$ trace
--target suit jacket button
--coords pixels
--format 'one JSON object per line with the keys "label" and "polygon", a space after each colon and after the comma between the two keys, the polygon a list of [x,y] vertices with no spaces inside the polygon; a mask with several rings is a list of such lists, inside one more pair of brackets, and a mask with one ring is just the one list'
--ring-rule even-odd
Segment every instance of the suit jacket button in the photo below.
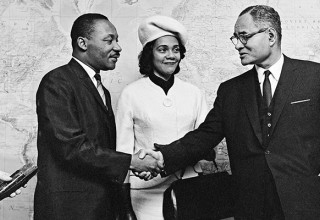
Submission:
{"label": "suit jacket button", "polygon": [[266,150],[265,153],[267,155],[269,155],[271,152],[268,150]]}

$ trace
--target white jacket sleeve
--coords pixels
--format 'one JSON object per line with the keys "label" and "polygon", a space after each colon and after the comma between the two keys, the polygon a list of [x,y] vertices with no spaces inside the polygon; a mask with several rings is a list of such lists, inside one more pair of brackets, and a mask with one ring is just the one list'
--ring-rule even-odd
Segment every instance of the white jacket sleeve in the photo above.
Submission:
{"label": "white jacket sleeve", "polygon": [[133,118],[132,106],[131,103],[130,94],[124,89],[118,101],[117,109],[116,114],[116,119],[115,117],[116,122],[117,138],[117,143],[116,147],[117,151],[124,152],[124,153],[133,154],[134,152],[134,139]]}

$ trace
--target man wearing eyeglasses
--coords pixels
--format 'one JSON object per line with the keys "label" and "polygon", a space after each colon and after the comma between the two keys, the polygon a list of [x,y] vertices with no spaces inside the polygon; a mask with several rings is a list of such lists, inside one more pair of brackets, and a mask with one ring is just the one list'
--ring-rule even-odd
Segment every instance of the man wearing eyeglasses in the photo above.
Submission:
{"label": "man wearing eyeglasses", "polygon": [[170,174],[203,158],[210,148],[217,145],[224,137],[227,143],[232,173],[236,182],[236,196],[235,219],[286,219],[290,220],[299,219],[320,219],[320,143],[320,65],[312,62],[292,59],[282,54],[281,47],[281,24],[279,15],[272,7],[261,5],[247,7],[239,16],[234,27],[234,33],[231,40],[239,54],[242,65],[254,64],[253,68],[239,76],[222,83],[218,90],[214,106],[198,129],[189,133],[181,139],[168,145],[154,145],[161,151],[148,153],[162,155],[165,163],[164,174]]}

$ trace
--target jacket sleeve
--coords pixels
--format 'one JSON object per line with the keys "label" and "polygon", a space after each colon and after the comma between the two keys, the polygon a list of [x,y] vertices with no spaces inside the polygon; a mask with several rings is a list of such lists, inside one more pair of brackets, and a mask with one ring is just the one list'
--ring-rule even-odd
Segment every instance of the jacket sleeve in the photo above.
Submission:
{"label": "jacket sleeve", "polygon": [[128,93],[124,89],[118,100],[117,110],[116,115],[117,137],[117,151],[124,152],[124,153],[133,154],[134,152],[134,132],[133,113],[132,109],[131,100]]}
{"label": "jacket sleeve", "polygon": [[52,158],[70,169],[76,170],[80,170],[84,173],[90,173],[97,176],[105,177],[109,180],[115,182],[123,182],[131,161],[131,155],[117,152],[113,149],[109,149],[108,146],[101,146],[98,140],[89,139],[87,134],[83,128],[86,126],[90,129],[90,125],[83,121],[79,113],[78,104],[79,99],[76,99],[76,94],[67,80],[58,74],[48,74],[42,79],[36,96],[39,132],[38,130],[38,149],[43,156],[48,152],[53,155]]}
{"label": "jacket sleeve", "polygon": [[205,158],[206,153],[211,149],[221,142],[224,137],[223,126],[223,116],[222,111],[223,103],[222,98],[223,94],[222,89],[219,88],[217,97],[214,104],[214,108],[210,111],[204,121],[196,130],[189,132],[182,138],[167,145],[156,145],[155,147],[159,149],[163,155],[165,165],[164,169],[166,176],[182,168],[195,163],[201,159]]}

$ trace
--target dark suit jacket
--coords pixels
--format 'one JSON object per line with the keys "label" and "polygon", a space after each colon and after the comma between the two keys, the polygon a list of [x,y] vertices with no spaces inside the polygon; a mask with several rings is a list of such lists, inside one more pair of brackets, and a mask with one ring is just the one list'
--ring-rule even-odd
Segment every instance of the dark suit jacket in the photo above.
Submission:
{"label": "dark suit jacket", "polygon": [[42,220],[55,219],[78,219],[88,220],[113,219],[113,200],[115,184],[123,182],[127,173],[132,155],[116,152],[116,134],[114,117],[111,107],[109,92],[104,88],[104,92],[108,98],[110,108],[108,112],[99,94],[89,76],[77,61],[72,59],[68,64],[55,69],[44,76],[39,86],[37,93],[38,135],[38,180],[35,193],[35,219]]}
{"label": "dark suit jacket", "polygon": [[206,119],[197,130],[191,132],[181,139],[169,145],[162,147],[161,151],[164,156],[165,166],[165,171],[169,174],[203,158],[209,149],[217,145],[225,136],[229,153],[231,169],[237,184],[237,199],[236,212],[238,216],[258,216],[263,204],[262,200],[264,192],[263,163],[267,162],[273,176],[284,214],[287,219],[320,219],[320,168],[320,65],[316,63],[292,59],[285,57],[283,69],[274,96],[274,107],[270,137],[270,141],[266,149],[262,147],[262,133],[259,119],[257,97],[255,86],[255,76],[256,72],[254,68],[241,75],[223,83],[219,87],[213,109],[209,113]]}

